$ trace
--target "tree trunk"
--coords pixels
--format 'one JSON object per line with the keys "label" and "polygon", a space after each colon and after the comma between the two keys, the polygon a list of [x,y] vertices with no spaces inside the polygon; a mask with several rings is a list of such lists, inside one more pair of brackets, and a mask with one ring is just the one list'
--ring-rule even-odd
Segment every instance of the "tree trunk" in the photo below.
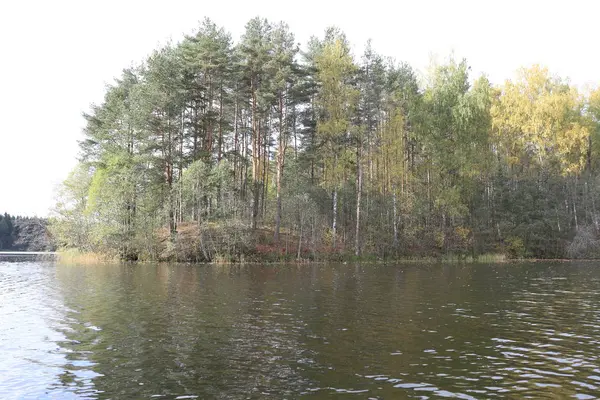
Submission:
{"label": "tree trunk", "polygon": [[274,238],[275,242],[279,242],[281,218],[282,201],[281,196],[281,184],[285,158],[285,154],[287,142],[284,131],[284,117],[283,96],[280,94],[279,103],[279,139],[277,159],[276,188],[276,198],[277,202],[275,220],[275,229]]}
{"label": "tree trunk", "polygon": [[[261,192],[262,193],[260,206],[261,204],[261,219],[264,219],[266,212],[266,207],[267,193],[269,181],[269,167],[268,169],[269,161],[269,156],[270,150],[269,141],[267,137],[265,137],[263,143],[262,155],[263,155],[262,167]],[[268,123],[265,123],[265,133],[269,132],[270,127],[269,127]]]}
{"label": "tree trunk", "polygon": [[588,145],[586,157],[586,170],[591,173],[592,159],[592,134],[588,135]]}
{"label": "tree trunk", "polygon": [[193,124],[194,128],[193,141],[193,158],[195,162],[198,158],[198,112],[197,105],[194,105],[194,115]]}
{"label": "tree trunk", "polygon": [[173,240],[176,233],[177,227],[174,210],[173,185],[173,166],[171,162],[167,160],[166,171],[167,184],[168,196],[168,209],[169,231]]}
{"label": "tree trunk", "polygon": [[574,217],[575,229],[578,230],[578,224],[577,209],[576,205],[577,199],[577,177],[575,177],[573,191],[573,213]]}
{"label": "tree trunk", "polygon": [[224,94],[223,89],[222,83],[220,88],[219,107],[219,125],[218,148],[218,155],[217,160],[220,162],[222,158],[223,148],[223,92]]}
{"label": "tree trunk", "polygon": [[300,229],[298,242],[297,255],[297,259],[300,260],[301,256],[301,249],[303,230],[303,226],[302,217],[300,217]]}
{"label": "tree trunk", "polygon": [[393,194],[392,192],[393,206],[393,240],[394,248],[398,248],[398,241],[397,212],[397,200],[396,189],[395,184],[392,188]]}
{"label": "tree trunk", "polygon": [[213,101],[213,90],[212,77],[209,77],[208,84],[208,104],[207,111],[212,115],[208,119],[207,133],[206,138],[206,147],[205,145],[206,153],[206,159],[209,163],[211,162],[213,146],[213,123],[212,119]]}
{"label": "tree trunk", "polygon": [[183,150],[184,134],[184,112],[182,109],[180,123],[179,146],[179,152],[178,156],[179,160],[178,177],[178,222],[181,223],[183,222],[183,182],[182,177],[183,171],[184,149]]}
{"label": "tree trunk", "polygon": [[332,232],[332,245],[335,250],[336,247],[336,240],[337,220],[337,187],[333,192],[333,211]]}
{"label": "tree trunk", "polygon": [[173,166],[174,168],[173,159],[173,143],[171,131],[171,125],[169,120],[167,120],[167,137],[165,137],[164,131],[161,136],[162,140],[162,149],[165,166],[164,164],[165,172],[165,181],[167,185],[168,209],[168,214],[169,229],[171,241],[175,239],[176,230],[177,228],[174,210],[173,187]]}
{"label": "tree trunk", "polygon": [[260,186],[259,182],[260,152],[260,129],[258,123],[256,89],[254,80],[252,80],[251,88],[252,96],[252,162],[253,194],[252,223],[252,229],[257,229],[257,220],[259,209]]}
{"label": "tree trunk", "polygon": [[356,220],[355,245],[355,255],[358,257],[360,254],[360,216],[361,208],[362,186],[362,169],[360,161],[360,147],[357,150],[357,176],[356,180],[357,190]]}
{"label": "tree trunk", "polygon": [[239,156],[242,151],[238,152],[238,99],[236,95],[235,99],[234,112],[234,120],[233,124],[234,134],[234,144],[233,151],[235,155],[233,169],[234,167],[234,182],[237,178],[238,166],[238,162]]}

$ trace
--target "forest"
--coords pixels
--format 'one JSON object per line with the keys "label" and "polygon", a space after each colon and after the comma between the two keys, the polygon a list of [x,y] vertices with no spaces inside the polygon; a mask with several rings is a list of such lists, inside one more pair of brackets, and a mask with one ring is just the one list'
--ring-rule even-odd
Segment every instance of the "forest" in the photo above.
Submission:
{"label": "forest", "polygon": [[600,216],[595,203],[600,193],[598,167],[600,107],[600,89],[581,90],[539,64],[522,68],[501,85],[492,85],[485,76],[472,76],[466,59],[433,64],[422,77],[409,65],[377,53],[369,41],[360,55],[353,54],[347,37],[338,28],[330,28],[301,48],[286,23],[273,23],[259,17],[250,20],[237,44],[228,31],[205,18],[196,31],[158,49],[136,65],[124,70],[106,90],[104,100],[85,114],[84,138],[80,143],[80,162],[61,185],[50,227],[58,246],[131,260],[221,261],[265,260],[388,259],[496,254],[511,258],[595,258],[600,256]]}
{"label": "forest", "polygon": [[48,231],[48,221],[44,218],[16,216],[5,213],[0,215],[0,251],[52,251],[56,249],[51,236]]}

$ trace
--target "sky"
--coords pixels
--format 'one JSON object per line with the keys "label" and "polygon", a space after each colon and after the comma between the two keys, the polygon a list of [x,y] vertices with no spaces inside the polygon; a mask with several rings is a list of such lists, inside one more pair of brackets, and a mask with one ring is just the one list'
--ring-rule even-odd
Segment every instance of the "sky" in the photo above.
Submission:
{"label": "sky", "polygon": [[409,1],[373,0],[358,2],[330,0],[304,0],[296,2],[275,0],[227,1],[172,0],[159,2],[150,0],[36,0],[3,1],[0,15],[0,211],[12,214],[46,216],[54,203],[56,189],[76,163],[84,123],[81,113],[89,110],[90,104],[102,102],[105,88],[123,69],[141,61],[154,49],[170,40],[177,41],[185,34],[192,32],[206,16],[231,32],[235,40],[242,34],[247,21],[258,15],[273,22],[286,21],[303,47],[311,35],[321,36],[327,26],[335,25],[343,30],[353,45],[354,54],[358,59],[368,38],[379,53],[410,64],[423,74],[433,59],[443,62],[453,53],[455,59],[466,58],[475,76],[484,73],[496,85],[513,76],[518,68],[538,63],[548,67],[552,73],[569,78],[572,84],[584,87],[600,83],[600,57],[597,44],[597,19],[600,9],[600,2],[572,0],[567,2],[523,0],[516,1],[418,0]]}

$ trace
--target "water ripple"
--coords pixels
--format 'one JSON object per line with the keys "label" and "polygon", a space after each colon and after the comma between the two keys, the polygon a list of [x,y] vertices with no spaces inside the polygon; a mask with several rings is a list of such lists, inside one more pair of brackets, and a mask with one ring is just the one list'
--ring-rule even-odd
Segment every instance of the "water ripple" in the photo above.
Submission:
{"label": "water ripple", "polygon": [[185,399],[203,398],[244,399],[350,396],[357,398],[455,398],[459,399],[547,397],[593,399],[600,390],[600,299],[597,295],[600,273],[592,264],[544,264],[501,266],[338,265],[289,267],[205,267],[160,265],[128,266],[59,266],[41,263],[0,263],[0,399],[136,398]]}

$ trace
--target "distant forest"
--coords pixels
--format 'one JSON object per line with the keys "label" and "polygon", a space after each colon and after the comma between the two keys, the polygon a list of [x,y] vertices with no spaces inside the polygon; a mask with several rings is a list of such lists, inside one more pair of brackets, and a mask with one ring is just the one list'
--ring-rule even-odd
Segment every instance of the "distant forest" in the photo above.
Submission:
{"label": "distant forest", "polygon": [[348,257],[392,258],[455,255],[462,257],[493,253],[513,257],[561,258],[600,257],[600,89],[581,91],[538,64],[518,70],[514,78],[493,86],[485,76],[473,77],[466,59],[433,65],[422,78],[409,65],[378,54],[369,41],[361,55],[352,54],[347,36],[337,28],[330,28],[320,37],[313,37],[301,50],[287,24],[253,18],[236,44],[226,30],[206,18],[195,32],[157,50],[136,66],[126,69],[106,91],[104,100],[85,115],[85,138],[81,143],[81,161],[64,183],[53,214],[52,231],[61,247],[113,255],[126,259],[199,260],[205,261],[282,258],[314,259]]}
{"label": "distant forest", "polygon": [[54,251],[55,247],[49,235],[47,219],[32,217],[28,217],[12,216],[6,213],[4,215],[0,214],[0,251]]}

